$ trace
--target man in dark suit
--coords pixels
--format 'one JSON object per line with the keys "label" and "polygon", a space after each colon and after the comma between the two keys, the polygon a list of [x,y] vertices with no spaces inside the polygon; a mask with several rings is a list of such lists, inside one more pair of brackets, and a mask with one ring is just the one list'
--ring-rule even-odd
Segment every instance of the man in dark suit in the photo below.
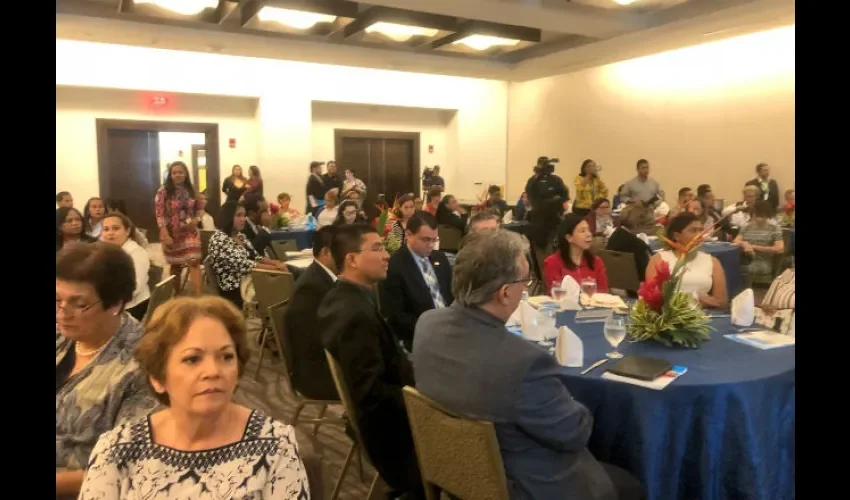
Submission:
{"label": "man in dark suit", "polygon": [[444,253],[433,249],[438,240],[437,221],[431,214],[421,211],[416,213],[408,220],[406,230],[406,244],[391,256],[386,280],[379,286],[382,312],[398,337],[403,341],[407,350],[411,349],[415,324],[420,315],[427,310],[449,306],[453,300],[451,289],[451,267]]}
{"label": "man in dark suit", "polygon": [[778,209],[780,201],[780,194],[777,182],[770,178],[770,166],[765,163],[759,163],[756,167],[757,177],[747,182],[745,186],[755,186],[759,188],[760,192],[760,199],[768,201],[775,211]]}
{"label": "man in dark suit", "polygon": [[305,210],[305,214],[312,214],[314,218],[324,203],[324,195],[328,189],[325,185],[321,173],[321,168],[324,162],[313,161],[310,165],[310,176],[307,181],[306,188],[307,204]]}
{"label": "man in dark suit", "polygon": [[423,498],[424,494],[402,392],[404,385],[414,386],[412,366],[389,325],[383,319],[378,311],[374,287],[386,277],[390,257],[375,229],[365,224],[339,225],[335,230],[331,247],[332,256],[339,272],[339,279],[320,304],[318,311],[318,327],[324,347],[338,361],[353,404],[357,423],[367,455],[387,484],[398,494],[407,494],[409,498]]}
{"label": "man in dark suit", "polygon": [[295,284],[293,295],[284,317],[285,330],[291,353],[291,382],[294,389],[307,398],[325,400],[340,400],[331,375],[320,336],[317,310],[323,299],[332,288],[337,279],[336,274],[336,266],[331,255],[330,250],[333,234],[333,226],[325,226],[316,231],[313,241],[313,251],[314,261],[301,275]]}
{"label": "man in dark suit", "polygon": [[326,190],[334,189],[335,188],[339,190],[340,194],[342,194],[343,189],[343,178],[337,172],[337,163],[333,160],[329,160],[326,165],[327,173],[321,176]]}
{"label": "man in dark suit", "polygon": [[412,359],[419,391],[450,410],[472,418],[494,422],[511,498],[536,499],[628,500],[642,498],[643,489],[638,481],[621,469],[600,464],[586,448],[593,428],[593,417],[588,409],[572,397],[567,387],[566,370],[548,352],[507,330],[505,325],[532,279],[525,253],[526,245],[519,234],[501,229],[471,235],[457,256],[454,269],[453,286],[456,299],[451,307],[429,311],[421,316],[416,326]]}

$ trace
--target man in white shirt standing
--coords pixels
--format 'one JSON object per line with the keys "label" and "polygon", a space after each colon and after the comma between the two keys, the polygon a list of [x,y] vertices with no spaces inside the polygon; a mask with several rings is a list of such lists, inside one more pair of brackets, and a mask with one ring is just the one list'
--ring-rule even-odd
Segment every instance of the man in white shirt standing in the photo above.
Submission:
{"label": "man in white shirt standing", "polygon": [[648,160],[644,159],[639,159],[636,165],[637,176],[624,184],[620,193],[620,199],[624,204],[631,200],[637,200],[642,202],[647,205],[654,205],[656,201],[663,199],[663,193],[659,183],[653,179],[649,178],[650,166]]}

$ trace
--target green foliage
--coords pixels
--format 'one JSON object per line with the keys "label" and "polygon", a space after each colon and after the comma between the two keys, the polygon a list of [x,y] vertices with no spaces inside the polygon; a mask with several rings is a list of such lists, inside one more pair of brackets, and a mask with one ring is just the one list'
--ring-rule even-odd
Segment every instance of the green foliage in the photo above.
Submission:
{"label": "green foliage", "polygon": [[290,222],[289,218],[284,215],[279,214],[274,217],[272,225],[272,229],[279,230],[283,229],[289,226]]}

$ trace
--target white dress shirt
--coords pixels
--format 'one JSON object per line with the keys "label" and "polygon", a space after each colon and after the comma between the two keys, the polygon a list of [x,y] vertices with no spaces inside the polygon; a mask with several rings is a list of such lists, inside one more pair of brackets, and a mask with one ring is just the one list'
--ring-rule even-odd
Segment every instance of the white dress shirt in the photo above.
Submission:
{"label": "white dress shirt", "polygon": [[136,276],[136,284],[132,298],[125,306],[125,310],[131,308],[141,303],[150,298],[150,292],[148,284],[150,264],[150,257],[147,251],[132,239],[129,238],[122,246],[122,250],[130,256],[133,262]]}

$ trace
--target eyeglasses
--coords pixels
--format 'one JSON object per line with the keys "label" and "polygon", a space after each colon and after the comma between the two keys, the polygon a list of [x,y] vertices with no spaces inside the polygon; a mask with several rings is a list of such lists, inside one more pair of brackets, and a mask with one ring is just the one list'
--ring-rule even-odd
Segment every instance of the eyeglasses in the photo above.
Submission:
{"label": "eyeglasses", "polygon": [[359,249],[351,253],[372,252],[382,252],[386,251],[386,249],[384,245],[380,243],[374,245],[370,248],[363,249]]}
{"label": "eyeglasses", "polygon": [[534,281],[534,276],[529,276],[526,278],[507,282],[507,283],[504,284],[507,285],[518,283],[523,283],[523,284],[526,288],[531,287]]}
{"label": "eyeglasses", "polygon": [[427,244],[436,244],[440,241],[439,237],[432,238],[428,237],[419,237],[418,239],[424,243]]}
{"label": "eyeglasses", "polygon": [[354,211],[347,211],[343,212],[343,215],[349,217],[347,216],[352,216],[356,215],[357,211],[356,210]]}
{"label": "eyeglasses", "polygon": [[57,299],[56,302],[56,313],[58,313],[60,309],[64,310],[64,314],[67,316],[75,316],[83,313],[90,309],[102,301],[96,301],[92,303],[87,305],[83,305],[74,303],[66,303],[62,305],[63,300]]}

